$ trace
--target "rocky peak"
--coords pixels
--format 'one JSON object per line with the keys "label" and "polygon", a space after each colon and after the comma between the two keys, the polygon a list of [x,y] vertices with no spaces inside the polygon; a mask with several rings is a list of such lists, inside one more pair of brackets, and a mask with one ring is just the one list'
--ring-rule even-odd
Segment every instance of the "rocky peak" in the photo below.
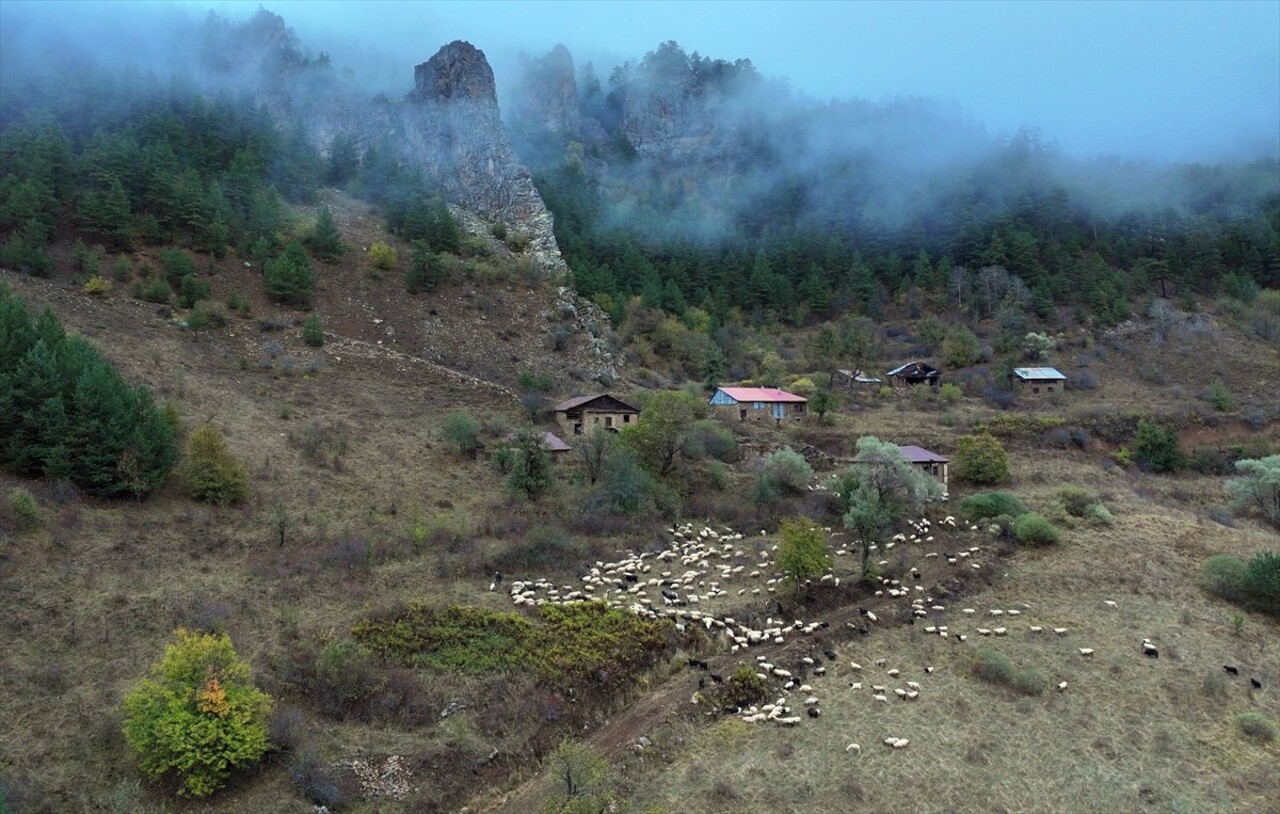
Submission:
{"label": "rocky peak", "polygon": [[422,168],[453,202],[491,222],[502,222],[508,230],[525,233],[530,237],[529,250],[542,273],[565,271],[565,265],[554,238],[552,217],[532,183],[531,174],[514,153],[499,113],[492,71],[483,52],[466,42],[456,41],[441,48],[431,59],[415,68],[415,89],[407,96],[402,121],[408,158]]}
{"label": "rocky peak", "polygon": [[573,59],[568,49],[560,43],[542,58],[526,59],[520,91],[516,95],[511,117],[518,130],[544,132],[571,138],[575,137],[579,130],[579,98]]}
{"label": "rocky peak", "polygon": [[496,111],[497,103],[494,78],[491,68],[482,52],[469,43],[458,40],[442,47],[430,60],[415,67],[415,88],[410,97],[419,101],[442,100],[474,100],[491,103]]}

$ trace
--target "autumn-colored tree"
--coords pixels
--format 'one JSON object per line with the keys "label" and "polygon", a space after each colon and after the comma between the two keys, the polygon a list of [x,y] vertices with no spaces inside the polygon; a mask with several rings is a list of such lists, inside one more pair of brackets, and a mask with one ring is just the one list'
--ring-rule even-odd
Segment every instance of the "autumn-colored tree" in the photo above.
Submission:
{"label": "autumn-colored tree", "polygon": [[253,685],[248,664],[238,658],[227,635],[202,634],[179,628],[163,658],[151,667],[151,675],[128,693],[123,702],[125,740],[138,756],[142,772],[154,778],[172,774],[179,782],[179,795],[195,797],[206,796],[224,786],[233,771],[257,763],[269,748],[266,725],[272,699]]}

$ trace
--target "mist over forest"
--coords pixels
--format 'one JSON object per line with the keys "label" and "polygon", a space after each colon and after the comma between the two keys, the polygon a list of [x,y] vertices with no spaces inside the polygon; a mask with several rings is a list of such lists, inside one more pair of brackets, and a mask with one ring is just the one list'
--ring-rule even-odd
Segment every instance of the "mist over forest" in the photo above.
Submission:
{"label": "mist over forest", "polygon": [[[517,53],[507,44],[490,58],[510,139],[556,219],[556,238],[580,293],[595,298],[617,316],[628,297],[642,294],[647,305],[677,312],[694,303],[720,314],[731,306],[803,320],[856,311],[873,315],[906,290],[944,291],[955,267],[1002,267],[1024,283],[1041,316],[1054,304],[1087,304],[1105,320],[1119,318],[1125,302],[1157,278],[1191,289],[1212,290],[1229,269],[1244,286],[1280,283],[1279,243],[1280,160],[1267,137],[1229,162],[1187,163],[1068,153],[1051,134],[1030,126],[996,134],[960,103],[927,95],[819,100],[790,82],[763,74],[747,54],[701,55],[670,39],[645,52],[598,64],[563,47]],[[454,36],[442,27],[430,42],[418,39],[431,24],[362,40],[360,28],[324,29],[325,15],[307,5],[282,5],[283,18],[261,8],[250,17],[243,6],[76,4],[73,14],[51,14],[45,5],[6,3],[0,39],[0,126],[15,129],[52,114],[77,150],[111,128],[130,127],[160,95],[200,94],[273,126],[283,146],[267,164],[263,183],[290,200],[306,199],[320,183],[343,185],[393,210],[412,197],[454,196],[448,185],[417,178],[404,168],[402,102],[417,64]],[[288,14],[301,12],[300,26],[334,50],[324,52],[298,35]],[[201,183],[226,186],[211,164]]]}

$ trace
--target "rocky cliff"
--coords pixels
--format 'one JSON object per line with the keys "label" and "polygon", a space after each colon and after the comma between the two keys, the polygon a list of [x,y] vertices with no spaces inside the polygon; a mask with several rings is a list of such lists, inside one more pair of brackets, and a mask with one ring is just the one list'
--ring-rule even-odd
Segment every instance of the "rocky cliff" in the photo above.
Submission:
{"label": "rocky cliff", "polygon": [[523,232],[530,237],[529,247],[540,270],[547,274],[566,270],[554,237],[552,217],[533,184],[530,172],[514,153],[500,116],[492,71],[483,53],[467,42],[456,41],[441,48],[431,59],[415,68],[415,88],[406,98],[401,113],[404,152],[411,162],[423,168],[431,180],[443,188],[451,201],[491,222],[503,222],[508,229]]}

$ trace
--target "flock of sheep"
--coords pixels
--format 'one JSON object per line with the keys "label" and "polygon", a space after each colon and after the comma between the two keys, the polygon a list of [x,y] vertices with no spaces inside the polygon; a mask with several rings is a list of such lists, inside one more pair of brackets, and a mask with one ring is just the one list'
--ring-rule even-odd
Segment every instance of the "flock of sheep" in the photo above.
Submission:
{"label": "flock of sheep", "polygon": [[[580,576],[580,584],[555,584],[545,579],[514,580],[509,586],[510,599],[518,606],[599,601],[650,619],[670,619],[678,629],[700,624],[732,654],[770,645],[775,656],[757,655],[752,665],[758,677],[769,685],[771,703],[721,710],[746,722],[793,726],[822,716],[820,696],[826,682],[839,679],[839,692],[866,692],[871,703],[916,702],[926,694],[920,682],[934,671],[933,666],[889,666],[886,658],[874,658],[875,673],[855,661],[842,662],[833,650],[795,641],[830,627],[828,621],[781,620],[768,616],[757,622],[714,612],[713,608],[732,604],[740,616],[747,597],[768,598],[784,586],[785,577],[776,567],[777,546],[764,532],[750,538],[731,529],[686,524],[668,529],[671,538],[665,547],[651,552],[631,552],[614,562],[597,561]],[[1070,629],[1034,618],[1031,604],[979,610],[963,606],[954,616],[944,600],[934,598],[922,584],[923,573],[914,565],[898,579],[884,578],[875,593],[880,613],[921,627],[924,632],[961,645],[973,637],[1005,637],[1016,631],[1028,636],[1069,636]],[[948,531],[945,547],[956,547],[954,551],[926,550],[921,559],[944,560],[951,566],[981,569],[981,545],[957,546],[957,534],[979,532],[978,526],[958,525],[950,515],[936,524]],[[932,536],[934,523],[923,518],[911,524],[912,531],[868,548],[880,556],[897,546],[934,549],[945,544]],[[867,636],[880,617],[875,611],[859,608],[859,620],[846,622],[850,637]],[[858,547],[837,542],[843,533],[829,530],[838,568],[841,558],[860,554]],[[704,676],[690,701],[697,705],[711,700]],[[706,671],[715,685],[724,683],[722,675],[710,674],[708,662],[690,658],[689,667]],[[1139,647],[1148,658],[1159,658],[1157,646],[1147,637]],[[892,735],[882,741],[892,749],[903,749],[911,741]],[[841,580],[833,569],[817,578],[822,583],[838,586]],[[1077,647],[1081,659],[1095,656],[1093,647]],[[855,559],[845,571],[856,575],[859,566]],[[847,752],[861,752],[861,744],[849,743]],[[1066,691],[1067,681],[1058,681],[1055,688]],[[1104,606],[1115,610],[1117,603],[1107,599]],[[781,647],[792,640],[789,656]],[[899,556],[904,569],[910,558]]]}

